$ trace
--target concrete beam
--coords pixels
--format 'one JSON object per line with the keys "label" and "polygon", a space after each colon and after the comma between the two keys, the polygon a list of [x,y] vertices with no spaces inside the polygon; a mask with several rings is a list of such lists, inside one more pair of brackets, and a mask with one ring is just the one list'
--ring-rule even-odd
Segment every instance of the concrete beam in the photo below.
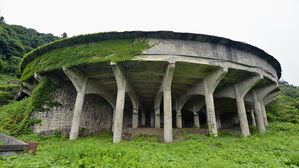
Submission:
{"label": "concrete beam", "polygon": [[183,109],[193,112],[194,111],[194,107],[195,107],[195,111],[198,113],[202,108],[205,104],[205,100],[203,99],[199,101],[194,101],[192,106],[188,106],[183,108]]}
{"label": "concrete beam", "polygon": [[280,92],[282,91],[277,91],[273,92],[269,94],[266,96],[265,97],[263,100],[263,102],[265,106],[274,100],[276,96],[277,96],[282,93]]}
{"label": "concrete beam", "polygon": [[84,79],[87,77],[82,74],[82,73],[75,70],[72,70],[67,68],[63,68],[64,73],[66,74],[71,81],[77,92],[81,92],[82,87],[84,82]]}
{"label": "concrete beam", "polygon": [[74,110],[73,114],[73,118],[71,128],[69,139],[72,140],[77,139],[79,132],[80,121],[81,113],[83,108],[86,91],[87,84],[88,78],[84,76],[79,72],[74,71],[66,68],[63,68],[64,73],[66,74],[73,84],[77,92],[77,95]]}
{"label": "concrete beam", "polygon": [[269,85],[262,88],[256,89],[256,92],[258,100],[261,101],[271,92],[277,88],[279,87],[277,83],[275,84]]}

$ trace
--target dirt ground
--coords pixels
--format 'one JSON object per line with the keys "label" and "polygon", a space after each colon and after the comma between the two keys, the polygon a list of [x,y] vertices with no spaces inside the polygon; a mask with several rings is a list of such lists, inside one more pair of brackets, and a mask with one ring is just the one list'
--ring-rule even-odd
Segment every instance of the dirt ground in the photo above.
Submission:
{"label": "dirt ground", "polygon": [[[163,128],[139,128],[135,129],[129,128],[124,128],[123,131],[123,137],[121,137],[125,140],[130,140],[134,138],[134,136],[142,135],[149,136],[157,136],[159,141],[162,141],[163,137]],[[174,128],[173,131],[174,141],[180,141],[188,139],[188,137],[183,136],[186,134],[202,134],[207,135],[208,133],[208,129],[202,128],[184,128],[180,129]],[[237,135],[241,134],[240,130],[238,129],[219,129],[222,130],[227,131]]]}

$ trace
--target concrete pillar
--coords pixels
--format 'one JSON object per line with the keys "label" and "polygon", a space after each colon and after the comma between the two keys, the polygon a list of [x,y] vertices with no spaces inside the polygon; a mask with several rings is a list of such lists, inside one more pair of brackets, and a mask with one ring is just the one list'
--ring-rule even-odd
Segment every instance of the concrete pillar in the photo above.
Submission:
{"label": "concrete pillar", "polygon": [[245,94],[241,95],[237,85],[235,85],[236,100],[237,108],[240,124],[241,131],[243,136],[246,137],[250,135],[248,123],[247,119],[245,106],[244,99],[244,95]]}
{"label": "concrete pillar", "polygon": [[282,92],[278,91],[274,91],[276,92],[273,92],[269,94],[263,98],[263,102],[264,106],[265,106],[274,100],[276,96],[280,94]]}
{"label": "concrete pillar", "polygon": [[143,109],[141,109],[141,118],[142,116],[141,121],[142,126],[145,126],[146,124],[146,111]]}
{"label": "concrete pillar", "polygon": [[113,143],[117,143],[121,141],[122,135],[123,118],[123,114],[125,101],[125,96],[127,85],[125,84],[127,84],[126,80],[124,76],[118,67],[115,63],[111,62],[111,64],[114,74],[116,80],[117,88],[118,89],[117,92],[116,105],[114,118],[113,139]]}
{"label": "concrete pillar", "polygon": [[138,109],[137,108],[133,108],[132,121],[132,129],[134,129],[138,128]]}
{"label": "concrete pillar", "polygon": [[256,122],[254,114],[254,109],[250,109],[250,112],[252,121],[252,125],[255,126],[256,126]]}
{"label": "concrete pillar", "polygon": [[160,108],[155,108],[155,128],[160,128]]}
{"label": "concrete pillar", "polygon": [[171,91],[165,91],[163,92],[164,108],[164,141],[167,142],[171,142],[173,138],[172,129],[172,110],[171,95]]}
{"label": "concrete pillar", "polygon": [[172,106],[171,89],[171,85],[174,71],[175,65],[175,63],[169,63],[169,64],[166,70],[166,73],[163,79],[163,90],[164,116],[164,142],[170,142],[173,140],[172,125]]}
{"label": "concrete pillar", "polygon": [[[200,128],[199,115],[196,111],[196,106],[197,105],[193,104],[193,108],[192,111],[193,109],[194,123],[194,127],[196,128]],[[201,106],[200,104],[199,106]]]}
{"label": "concrete pillar", "polygon": [[115,109],[113,109],[113,113],[112,116],[113,114],[112,122],[112,126],[111,131],[114,132],[114,127],[115,113]]}
{"label": "concrete pillar", "polygon": [[268,122],[267,119],[265,106],[262,100],[260,103],[263,116],[263,119],[265,127],[268,126]]}
{"label": "concrete pillar", "polygon": [[87,78],[85,78],[83,86],[80,92],[77,92],[77,95],[74,109],[72,123],[70,135],[69,139],[72,140],[77,139],[79,132],[80,120],[81,114],[83,107],[84,103],[85,93],[86,88]]}
{"label": "concrete pillar", "polygon": [[259,128],[260,132],[263,132],[261,133],[265,132],[265,126],[263,120],[263,116],[260,103],[258,100],[257,94],[255,90],[253,90],[252,93],[255,112],[256,119],[258,128]]}
{"label": "concrete pillar", "polygon": [[206,109],[207,117],[207,121],[209,132],[212,136],[216,137],[218,134],[216,122],[215,110],[214,103],[213,95],[214,91],[221,80],[228,71],[229,70],[225,67],[222,67],[222,68],[216,71],[203,79],[203,86],[205,98]]}
{"label": "concrete pillar", "polygon": [[153,128],[155,124],[155,116],[154,111],[152,108],[150,115],[150,127]]}
{"label": "concrete pillar", "polygon": [[216,120],[214,105],[213,92],[211,92],[208,88],[208,84],[205,79],[204,81],[205,99],[206,106],[207,118],[207,122],[210,135],[211,133],[215,138],[218,134]]}
{"label": "concrete pillar", "polygon": [[79,132],[80,121],[81,113],[83,108],[85,95],[86,93],[87,88],[87,84],[88,78],[86,77],[82,74],[80,72],[65,68],[63,68],[64,73],[66,74],[71,81],[75,88],[77,92],[77,95],[73,113],[72,125],[71,126],[70,136],[69,138],[70,140],[77,139]]}
{"label": "concrete pillar", "polygon": [[118,90],[117,93],[116,108],[115,113],[114,126],[113,139],[113,143],[117,143],[121,141],[122,133],[123,117],[123,113],[125,101],[125,90]]}
{"label": "concrete pillar", "polygon": [[193,111],[194,121],[194,127],[196,128],[200,128],[199,114],[195,112],[195,114]]}
{"label": "concrete pillar", "polygon": [[216,115],[217,119],[217,129],[220,129],[221,127],[221,121],[220,114]]}
{"label": "concrete pillar", "polygon": [[178,128],[182,128],[182,122],[181,111],[177,111],[176,114],[176,127]]}

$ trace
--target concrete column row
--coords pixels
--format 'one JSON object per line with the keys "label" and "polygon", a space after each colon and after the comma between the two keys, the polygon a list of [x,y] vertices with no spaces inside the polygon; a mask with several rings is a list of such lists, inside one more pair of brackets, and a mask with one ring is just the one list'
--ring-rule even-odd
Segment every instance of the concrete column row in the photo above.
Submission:
{"label": "concrete column row", "polygon": [[[206,108],[208,129],[210,134],[214,136],[218,135],[217,128],[221,127],[220,115],[216,117],[214,103],[214,91],[217,86],[228,70],[223,67],[208,75],[193,88],[192,88],[176,102],[176,120],[177,128],[182,128],[182,121],[181,110],[185,102],[189,99],[191,94],[199,94],[204,95],[204,103]],[[137,96],[120,69],[115,63],[111,63],[117,85],[117,93],[113,117],[113,142],[116,143],[121,141],[122,132],[123,116],[126,92],[128,92],[133,105],[132,126],[133,130],[138,127],[138,122],[139,100]],[[153,115],[150,116],[154,119],[155,128],[160,128],[160,105],[163,96],[164,118],[164,142],[171,142],[173,138],[172,131],[172,109],[171,86],[174,71],[175,67],[175,63],[169,63],[166,69],[165,74],[158,93],[155,100]],[[236,103],[240,122],[240,126],[243,136],[246,137],[250,134],[248,124],[244,100],[244,97],[247,93],[262,77],[258,75],[245,80],[235,85],[231,88],[224,89],[223,93],[229,92],[233,92],[236,99]],[[76,139],[78,136],[80,121],[80,117],[84,102],[84,99],[86,92],[88,78],[77,74],[67,69],[64,69],[65,73],[71,80],[77,91],[77,96],[74,111],[72,126],[70,134],[70,139]],[[253,100],[255,116],[251,110],[253,125],[255,124],[255,117],[260,131],[264,133],[267,120],[265,107],[263,99],[270,92],[278,86],[276,85],[272,85],[258,90],[254,90],[251,92]],[[200,126],[198,113],[194,106],[193,110],[194,118],[194,126],[199,128]],[[142,125],[145,125],[145,111],[141,109]],[[110,103],[110,104],[114,105],[113,98],[102,91],[106,96]]]}

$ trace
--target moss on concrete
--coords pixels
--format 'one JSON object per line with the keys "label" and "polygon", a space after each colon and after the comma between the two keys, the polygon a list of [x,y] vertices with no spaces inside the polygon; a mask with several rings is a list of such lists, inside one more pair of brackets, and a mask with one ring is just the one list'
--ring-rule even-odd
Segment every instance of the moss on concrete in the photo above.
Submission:
{"label": "moss on concrete", "polygon": [[132,39],[145,38],[145,39],[149,38],[172,39],[185,40],[205,42],[209,43],[222,45],[233,48],[239,50],[251,53],[265,60],[275,68],[279,79],[281,76],[281,67],[279,63],[275,58],[264,51],[258,48],[248,44],[241,42],[235,41],[225,38],[214,36],[200,34],[184,33],[179,33],[168,31],[151,31],[147,32],[139,31],[132,31],[130,32],[110,32],[90,34],[86,35],[82,35],[70,38],[59,40],[45,45],[36,49],[25,55],[20,65],[21,72],[23,72],[24,68],[31,62],[42,55],[50,51],[62,48],[78,45],[92,43],[96,43],[105,41],[110,40]]}
{"label": "moss on concrete", "polygon": [[91,63],[111,61],[116,62],[132,59],[137,55],[138,55],[145,49],[149,47],[149,46],[146,40],[141,40],[127,39],[125,40],[111,40],[95,43],[90,43],[71,46],[60,48],[47,52],[36,58],[31,62],[26,65],[22,73],[21,81],[27,80],[32,77],[35,72],[42,72],[55,70],[60,69],[63,67],[81,66]]}

